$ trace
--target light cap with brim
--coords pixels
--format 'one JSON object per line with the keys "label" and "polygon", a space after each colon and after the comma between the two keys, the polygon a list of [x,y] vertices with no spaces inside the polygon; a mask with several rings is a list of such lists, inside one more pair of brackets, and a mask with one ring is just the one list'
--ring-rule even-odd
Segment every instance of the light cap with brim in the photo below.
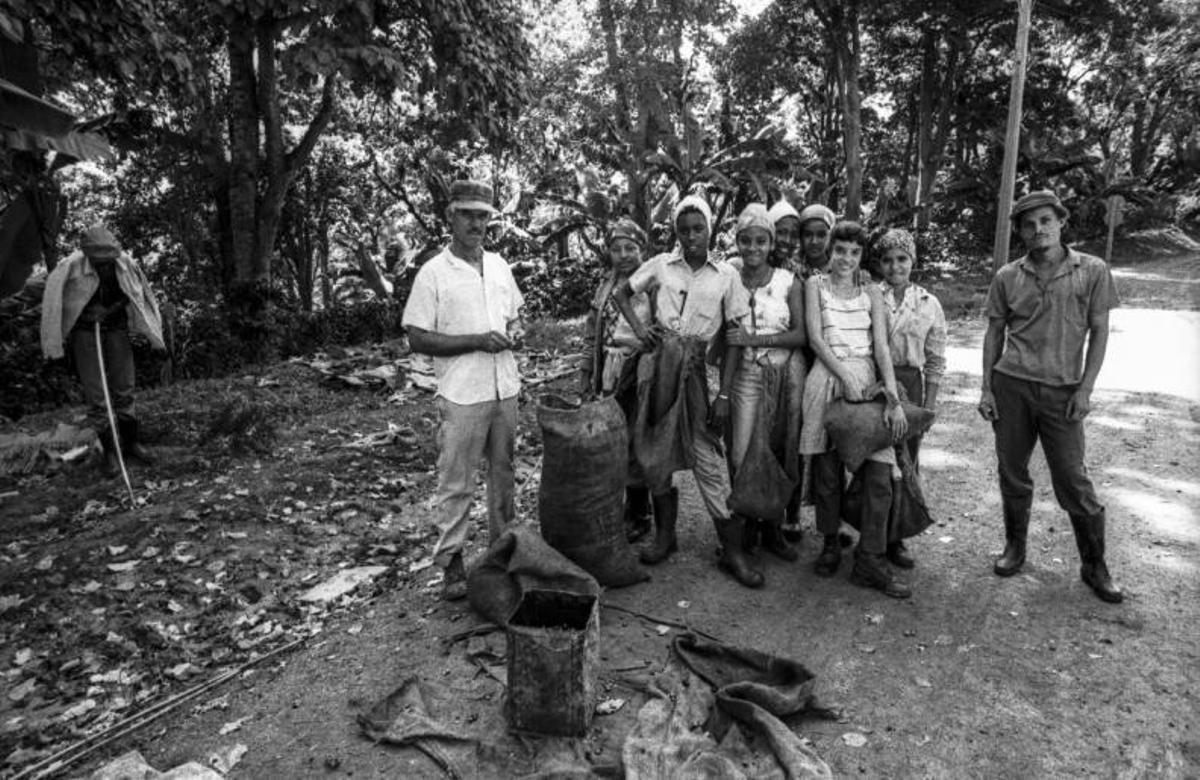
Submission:
{"label": "light cap with brim", "polygon": [[711,234],[712,228],[713,216],[711,208],[706,200],[702,197],[698,195],[688,195],[679,201],[673,210],[672,219],[672,226],[677,225],[680,215],[688,211],[698,211],[704,218],[708,229]]}
{"label": "light cap with brim", "polygon": [[491,214],[497,213],[497,209],[491,204],[494,198],[492,187],[483,182],[471,180],[458,180],[451,184],[449,194],[449,209],[454,210],[469,210],[486,211]]}
{"label": "light cap with brim", "polygon": [[85,230],[80,241],[81,248],[85,255],[92,257],[116,257],[120,255],[121,249],[119,244],[115,237],[108,229],[101,225],[95,225]]}
{"label": "light cap with brim", "polygon": [[813,220],[818,220],[824,222],[831,231],[836,221],[836,217],[833,211],[827,207],[821,204],[812,204],[807,206],[800,212],[799,217],[801,224]]}
{"label": "light cap with brim", "polygon": [[1010,221],[1014,223],[1018,222],[1022,214],[1033,209],[1045,206],[1049,206],[1053,209],[1060,219],[1066,219],[1069,215],[1069,211],[1064,207],[1056,193],[1048,189],[1030,192],[1017,200],[1010,211]]}

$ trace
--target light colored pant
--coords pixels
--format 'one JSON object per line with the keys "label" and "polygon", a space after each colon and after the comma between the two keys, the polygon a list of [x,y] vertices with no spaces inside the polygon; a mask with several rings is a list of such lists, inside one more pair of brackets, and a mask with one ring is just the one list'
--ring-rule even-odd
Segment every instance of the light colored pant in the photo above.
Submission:
{"label": "light colored pant", "polygon": [[752,436],[763,391],[763,369],[757,364],[744,360],[735,373],[731,391],[731,415],[730,460],[735,470],[741,466],[747,452]]}
{"label": "light colored pant", "polygon": [[439,430],[438,481],[436,496],[439,537],[434,550],[434,561],[444,568],[455,553],[462,551],[467,535],[470,508],[473,498],[475,473],[482,459],[486,458],[489,544],[495,540],[515,518],[513,457],[518,415],[517,397],[466,405],[456,404],[439,396],[436,400],[441,419]]}

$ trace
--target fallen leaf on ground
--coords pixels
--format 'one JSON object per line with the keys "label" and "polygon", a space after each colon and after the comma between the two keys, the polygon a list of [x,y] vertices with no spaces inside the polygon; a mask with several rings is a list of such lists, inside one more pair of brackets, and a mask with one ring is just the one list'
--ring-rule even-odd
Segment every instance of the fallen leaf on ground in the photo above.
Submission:
{"label": "fallen leaf on ground", "polygon": [[595,710],[596,714],[601,716],[613,714],[621,709],[626,703],[626,699],[616,698],[602,700],[597,706]]}
{"label": "fallen leaf on ground", "polygon": [[377,565],[343,569],[336,574],[305,592],[299,596],[300,601],[317,602],[324,602],[331,601],[354,590],[358,585],[375,578],[387,570],[387,566]]}
{"label": "fallen leaf on ground", "polygon": [[867,743],[867,737],[861,733],[855,732],[848,732],[843,734],[841,738],[844,743],[851,747],[864,747]]}
{"label": "fallen leaf on ground", "polygon": [[54,556],[50,555],[46,555],[35,564],[35,569],[41,571],[47,571],[53,566]]}
{"label": "fallen leaf on ground", "polygon": [[141,561],[135,559],[128,561],[116,563],[112,563],[107,565],[108,570],[114,572],[128,572],[135,568]]}
{"label": "fallen leaf on ground", "polygon": [[27,679],[19,685],[12,689],[8,693],[8,697],[11,701],[16,702],[22,701],[33,691],[36,686],[36,678],[31,677]]}
{"label": "fallen leaf on ground", "polygon": [[97,706],[96,700],[91,699],[86,699],[69,708],[61,714],[59,719],[63,721],[71,720],[81,716],[89,712]]}
{"label": "fallen leaf on ground", "polygon": [[223,775],[227,775],[240,761],[248,751],[248,747],[240,742],[226,748],[210,753],[207,760],[208,766]]}
{"label": "fallen leaf on ground", "polygon": [[175,679],[181,680],[201,672],[201,670],[193,664],[189,662],[185,662],[177,665],[166,670],[165,674]]}
{"label": "fallen leaf on ground", "polygon": [[237,720],[225,723],[219,730],[219,735],[224,736],[239,730],[242,726],[249,718],[245,717]]}
{"label": "fallen leaf on ground", "polygon": [[932,683],[926,677],[917,676],[913,678],[915,683],[918,687],[927,688],[932,688]]}

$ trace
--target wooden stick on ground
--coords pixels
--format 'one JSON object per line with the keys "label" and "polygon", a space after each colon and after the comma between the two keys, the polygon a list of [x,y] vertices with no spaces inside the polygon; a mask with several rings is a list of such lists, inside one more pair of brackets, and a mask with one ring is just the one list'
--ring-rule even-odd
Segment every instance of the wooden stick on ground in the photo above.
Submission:
{"label": "wooden stick on ground", "polygon": [[61,771],[74,763],[157,719],[185,703],[237,676],[251,667],[291,649],[306,641],[310,637],[302,637],[207,681],[199,684],[190,689],[170,697],[134,715],[128,717],[101,732],[82,739],[18,773],[11,780],[24,780],[28,778],[44,778]]}

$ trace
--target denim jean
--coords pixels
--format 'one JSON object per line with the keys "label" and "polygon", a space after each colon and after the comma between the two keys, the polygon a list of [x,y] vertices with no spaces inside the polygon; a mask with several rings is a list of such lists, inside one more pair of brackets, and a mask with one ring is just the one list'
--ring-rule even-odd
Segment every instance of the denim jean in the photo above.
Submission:
{"label": "denim jean", "polygon": [[1001,495],[1006,512],[1027,513],[1032,506],[1033,485],[1028,466],[1035,445],[1040,440],[1048,464],[1055,496],[1061,507],[1070,515],[1090,518],[1103,511],[1084,463],[1085,444],[1082,420],[1068,420],[1066,414],[1067,403],[1075,391],[1075,386],[1054,386],[1015,378],[999,372],[993,372],[992,387],[998,419],[993,422]]}
{"label": "denim jean", "polygon": [[438,396],[437,405],[441,419],[439,430],[438,481],[436,495],[439,537],[434,550],[435,563],[444,567],[455,553],[461,552],[467,536],[470,509],[474,491],[474,477],[481,460],[486,459],[486,471],[489,543],[495,540],[515,518],[515,491],[513,461],[518,409],[517,397],[472,404],[456,404]]}

